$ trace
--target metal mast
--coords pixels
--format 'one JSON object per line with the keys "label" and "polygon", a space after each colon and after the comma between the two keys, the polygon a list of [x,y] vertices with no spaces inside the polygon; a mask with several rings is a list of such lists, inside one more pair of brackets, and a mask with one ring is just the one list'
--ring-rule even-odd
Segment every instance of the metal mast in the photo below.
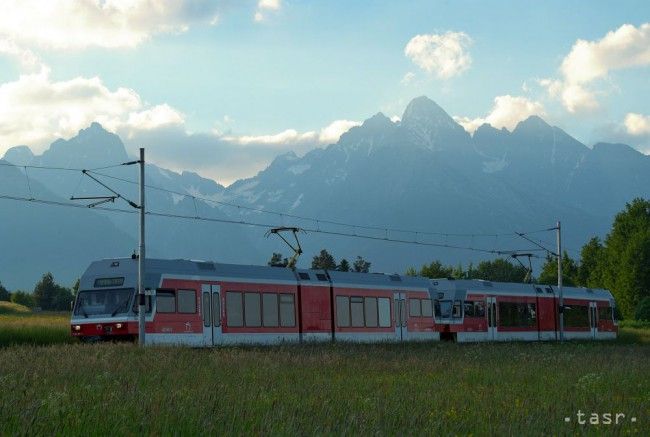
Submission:
{"label": "metal mast", "polygon": [[559,220],[557,223],[557,247],[558,279],[559,301],[559,334],[561,343],[564,339],[564,315],[563,292],[562,262],[561,232],[561,223]]}
{"label": "metal mast", "polygon": [[138,316],[139,332],[138,341],[140,346],[145,346],[145,290],[144,286],[145,270],[145,155],[144,148],[140,148],[140,157],[139,161],[140,169],[140,203],[139,207],[140,211],[139,240],[138,273]]}

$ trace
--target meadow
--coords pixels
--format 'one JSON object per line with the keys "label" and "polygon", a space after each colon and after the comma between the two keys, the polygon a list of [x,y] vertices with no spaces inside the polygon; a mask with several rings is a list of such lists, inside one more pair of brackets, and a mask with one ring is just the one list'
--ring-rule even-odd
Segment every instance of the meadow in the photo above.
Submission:
{"label": "meadow", "polygon": [[[128,435],[243,434],[301,435],[308,434],[428,434],[480,435],[647,434],[650,400],[650,329],[641,323],[622,328],[620,340],[607,342],[463,344],[437,343],[354,345],[350,344],[286,345],[271,347],[230,347],[208,350],[171,347],[140,349],[131,343],[82,345],[69,339],[67,314],[0,314],[0,434]],[[606,413],[627,415],[617,424],[603,424]],[[22,330],[37,336],[31,342],[24,333],[7,342],[9,333]],[[592,413],[598,413],[599,425],[588,425]],[[584,425],[578,424],[578,412],[583,412]]]}

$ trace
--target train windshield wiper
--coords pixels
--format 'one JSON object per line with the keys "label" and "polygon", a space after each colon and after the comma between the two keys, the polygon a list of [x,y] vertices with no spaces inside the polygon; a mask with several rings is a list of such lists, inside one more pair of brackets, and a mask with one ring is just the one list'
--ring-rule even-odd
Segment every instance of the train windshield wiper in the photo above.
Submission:
{"label": "train windshield wiper", "polygon": [[127,299],[122,301],[116,308],[113,312],[112,311],[111,317],[114,317],[121,309],[125,309],[126,306],[128,306],[129,299],[127,297]]}

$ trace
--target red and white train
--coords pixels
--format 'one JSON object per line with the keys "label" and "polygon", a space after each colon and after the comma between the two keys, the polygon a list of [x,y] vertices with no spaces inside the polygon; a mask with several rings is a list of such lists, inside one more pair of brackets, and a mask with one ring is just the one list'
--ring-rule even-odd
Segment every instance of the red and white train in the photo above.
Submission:
{"label": "red and white train", "polygon": [[[145,285],[147,291],[146,344],[179,344],[195,346],[214,346],[237,343],[269,343],[311,341],[359,341],[363,342],[429,340],[481,341],[504,340],[556,340],[559,334],[558,294],[556,288],[546,285],[503,283],[475,280],[430,279],[409,276],[238,265],[196,261],[147,259]],[[91,264],[82,277],[71,320],[71,334],[84,340],[137,338],[138,330],[136,297],[137,279],[137,258],[98,260]],[[617,336],[614,298],[608,290],[564,287],[565,338],[570,339],[611,339]]]}

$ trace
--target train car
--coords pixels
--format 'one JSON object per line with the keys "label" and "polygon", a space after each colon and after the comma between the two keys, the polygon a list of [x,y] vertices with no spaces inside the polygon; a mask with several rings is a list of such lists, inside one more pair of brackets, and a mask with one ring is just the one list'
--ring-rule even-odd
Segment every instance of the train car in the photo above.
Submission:
{"label": "train car", "polygon": [[[526,284],[492,283],[488,281],[460,281],[368,273],[359,273],[226,264],[200,261],[147,259],[144,283],[146,291],[146,344],[179,344],[203,347],[246,343],[265,344],[306,341],[408,341],[445,339],[459,341],[524,340],[554,340],[558,336],[557,297],[554,287]],[[136,304],[137,258],[103,260],[93,262],[82,277],[71,320],[71,334],[83,340],[134,340],[138,333],[138,309]],[[614,300],[607,290],[564,288],[566,338],[614,338],[618,329],[614,317]]]}
{"label": "train car", "polygon": [[334,339],[345,341],[363,341],[367,342],[388,341],[439,340],[439,334],[434,328],[434,324],[431,295],[431,280],[407,276],[333,271],[329,272],[333,289],[331,301],[334,309],[334,325],[332,329]]}
{"label": "train car", "polygon": [[[479,280],[454,280],[445,279],[433,281],[438,298],[434,300],[436,328],[440,331],[441,338],[452,339],[460,342],[477,341],[502,341],[521,340],[525,341],[554,340],[559,339],[559,297],[556,288],[550,285],[502,283]],[[564,335],[566,339],[614,339],[619,331],[615,317],[615,300],[608,290],[571,287],[563,287],[564,311]]]}

